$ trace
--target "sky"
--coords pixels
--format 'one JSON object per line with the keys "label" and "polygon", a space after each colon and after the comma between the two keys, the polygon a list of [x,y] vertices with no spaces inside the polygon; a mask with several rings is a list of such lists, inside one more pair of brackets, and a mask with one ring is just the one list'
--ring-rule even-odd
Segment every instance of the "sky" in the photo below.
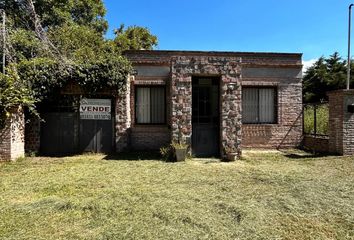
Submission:
{"label": "sky", "polygon": [[152,33],[158,37],[159,43],[156,49],[163,50],[186,50],[219,51],[275,52],[290,52],[303,53],[303,63],[305,67],[312,63],[321,56],[329,56],[336,51],[340,53],[343,58],[347,58],[348,16],[348,7],[351,1],[343,0],[219,0],[215,1],[209,0],[104,0],[107,11],[106,17],[109,27],[106,38],[114,38],[113,30],[123,23],[127,26],[134,25],[147,27]]}

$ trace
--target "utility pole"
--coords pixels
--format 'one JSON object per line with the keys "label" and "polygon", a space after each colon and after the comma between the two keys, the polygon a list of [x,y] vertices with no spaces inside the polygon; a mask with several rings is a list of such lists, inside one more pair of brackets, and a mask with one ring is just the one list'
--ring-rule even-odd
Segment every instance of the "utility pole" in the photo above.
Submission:
{"label": "utility pole", "polygon": [[2,70],[3,74],[5,74],[6,58],[6,16],[5,9],[3,9],[1,10],[2,16],[2,40],[3,44],[2,48]]}
{"label": "utility pole", "polygon": [[351,62],[350,59],[351,61],[350,50],[350,46],[351,30],[351,9],[354,5],[354,4],[350,4],[349,7],[349,14],[348,31],[348,52],[347,69],[347,88],[349,91],[350,85],[350,69],[351,65],[350,67]]}

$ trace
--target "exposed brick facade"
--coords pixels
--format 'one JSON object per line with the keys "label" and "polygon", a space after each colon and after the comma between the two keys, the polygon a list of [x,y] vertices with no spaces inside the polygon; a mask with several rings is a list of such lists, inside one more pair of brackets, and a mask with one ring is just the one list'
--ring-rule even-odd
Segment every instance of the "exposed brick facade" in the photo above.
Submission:
{"label": "exposed brick facade", "polygon": [[348,105],[354,105],[354,90],[339,90],[328,93],[329,99],[329,151],[333,153],[337,153],[343,155],[354,155],[354,113],[348,112]]}
{"label": "exposed brick facade", "polygon": [[[125,54],[133,63],[134,67],[138,70],[138,74],[135,78],[140,84],[156,82],[163,82],[167,89],[171,89],[172,93],[167,99],[166,103],[173,105],[167,107],[167,117],[173,121],[166,124],[171,127],[172,139],[176,140],[181,136],[185,139],[189,139],[191,132],[191,122],[190,117],[191,107],[190,103],[191,99],[191,76],[195,75],[226,76],[223,72],[213,69],[213,64],[208,64],[208,59],[213,59],[217,62],[223,59],[225,68],[227,68],[227,62],[231,62],[242,59],[239,68],[242,69],[242,81],[236,81],[244,86],[257,86],[274,87],[277,91],[277,123],[273,124],[246,124],[242,125],[242,130],[241,137],[235,137],[240,135],[235,133],[237,126],[237,117],[225,117],[224,122],[232,120],[235,121],[234,128],[230,131],[226,129],[224,134],[236,134],[232,137],[236,142],[241,141],[243,147],[270,148],[283,148],[296,147],[300,145],[302,138],[302,113],[301,54],[257,53],[226,52],[169,51],[129,51]],[[199,68],[199,62],[202,58],[205,63],[200,65],[210,69],[202,71]],[[175,72],[178,59],[186,62]],[[166,73],[163,67],[170,67],[170,71]],[[172,85],[178,82],[179,86],[178,90]],[[221,96],[221,103],[229,101]],[[177,114],[181,117],[176,119],[173,114]],[[240,97],[237,91],[233,97]],[[239,111],[242,105],[238,103]],[[173,109],[177,109],[181,108],[173,113]],[[220,126],[221,131],[226,128]],[[173,89],[178,91],[173,94]],[[191,58],[193,63],[189,63]],[[238,92],[242,88],[237,88]],[[242,115],[238,114],[239,119]],[[157,68],[161,68],[160,72]],[[141,139],[140,141],[147,142]]]}
{"label": "exposed brick facade", "polygon": [[[167,51],[129,51],[124,54],[133,64],[138,74],[129,78],[125,91],[116,98],[115,111],[115,134],[116,152],[127,150],[145,150],[158,149],[174,140],[190,143],[192,131],[191,115],[192,109],[192,91],[191,86],[193,76],[205,76],[220,77],[220,151],[223,158],[227,154],[226,149],[237,155],[241,155],[241,147],[274,148],[295,147],[300,145],[302,133],[302,113],[301,54],[263,53],[228,52]],[[277,121],[273,124],[241,124],[242,114],[242,87],[255,86],[275,87],[277,94]],[[135,123],[135,87],[141,85],[158,85],[165,86],[166,92],[166,123],[159,125],[144,125]],[[40,146],[35,135],[39,127],[34,124],[29,129],[27,136],[31,141],[25,144],[30,151]],[[62,90],[64,92],[82,94],[81,90],[71,85]]]}
{"label": "exposed brick facade", "polygon": [[[170,119],[166,116],[166,124],[159,125],[137,124],[135,122],[135,86],[165,86],[166,90],[166,100],[168,99],[170,95],[168,87],[168,82],[166,78],[156,77],[151,78],[147,77],[132,77],[130,84],[130,110],[131,126],[129,131],[130,135],[129,148],[131,150],[157,150],[163,146],[167,146],[171,141],[171,137],[170,130],[168,126]],[[169,109],[170,105],[169,101],[166,101],[166,111],[166,115],[169,115]]]}
{"label": "exposed brick facade", "polygon": [[15,108],[10,111],[11,112],[10,116],[6,120],[5,127],[0,130],[0,161],[14,160],[17,158],[24,156],[24,115],[21,107]]}
{"label": "exposed brick facade", "polygon": [[28,153],[33,152],[37,153],[39,151],[40,147],[40,119],[37,117],[32,117],[26,121],[25,128],[25,151]]}
{"label": "exposed brick facade", "polygon": [[141,125],[143,126],[136,126],[131,129],[131,136],[130,134],[131,140],[131,150],[156,150],[160,148],[162,146],[167,146],[170,142],[171,137],[170,136],[170,130],[165,126],[145,126]]}
{"label": "exposed brick facade", "polygon": [[328,153],[329,151],[329,137],[325,136],[319,136],[305,135],[303,138],[302,145],[303,149],[319,153]]}

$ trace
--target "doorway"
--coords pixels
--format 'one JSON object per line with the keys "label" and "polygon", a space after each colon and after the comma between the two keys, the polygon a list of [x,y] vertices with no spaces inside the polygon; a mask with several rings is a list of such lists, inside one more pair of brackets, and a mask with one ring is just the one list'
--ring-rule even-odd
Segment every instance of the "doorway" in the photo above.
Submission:
{"label": "doorway", "polygon": [[219,157],[220,153],[219,151],[220,141],[220,132],[219,128],[220,124],[219,97],[219,86],[220,78],[214,77],[193,77],[192,80],[192,154],[197,157]]}

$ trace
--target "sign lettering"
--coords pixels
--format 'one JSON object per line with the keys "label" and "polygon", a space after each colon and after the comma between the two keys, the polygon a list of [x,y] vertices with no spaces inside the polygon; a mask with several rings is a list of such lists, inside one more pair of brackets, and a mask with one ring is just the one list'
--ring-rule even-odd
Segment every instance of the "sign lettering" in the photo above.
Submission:
{"label": "sign lettering", "polygon": [[85,98],[80,101],[80,119],[97,120],[111,120],[111,100],[109,99],[87,99]]}

